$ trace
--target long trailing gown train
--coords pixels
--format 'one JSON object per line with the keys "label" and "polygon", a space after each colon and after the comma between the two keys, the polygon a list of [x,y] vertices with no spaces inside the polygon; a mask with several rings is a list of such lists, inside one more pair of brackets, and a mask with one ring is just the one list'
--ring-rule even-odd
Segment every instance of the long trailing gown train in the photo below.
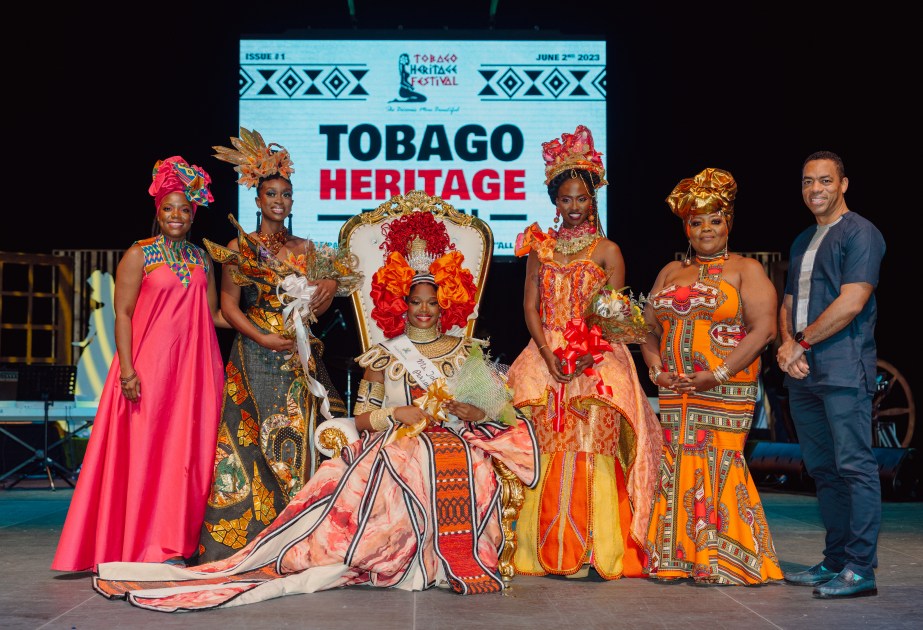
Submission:
{"label": "long trailing gown train", "polygon": [[99,563],[117,561],[159,562],[178,555],[187,557],[195,553],[211,479],[223,379],[222,359],[207,298],[208,277],[204,252],[186,241],[171,249],[161,236],[138,242],[144,251],[144,273],[132,320],[132,361],[141,383],[140,401],[132,403],[120,393],[120,360],[116,353],[104,385],[82,467],[52,565],[53,570],[76,571],[93,570]]}
{"label": "long trailing gown train", "polygon": [[[726,584],[757,584],[783,578],[759,495],[747,466],[743,451],[753,418],[760,366],[759,357],[725,383],[705,392],[680,394],[664,388],[659,389],[660,420],[664,437],[663,454],[646,545],[646,572],[659,579],[693,578],[698,581]],[[744,305],[736,288],[722,279],[723,260],[700,265],[698,281],[689,286],[667,286],[649,299],[663,331],[660,351],[664,370],[685,373],[713,370],[728,356],[747,333],[742,318]]]}
{"label": "long trailing gown train", "polygon": [[[101,565],[93,587],[108,598],[126,597],[135,606],[167,612],[233,607],[281,596],[354,585],[420,590],[442,585],[464,594],[496,592],[502,588],[497,563],[504,543],[500,520],[500,488],[491,458],[501,460],[525,485],[535,484],[537,465],[536,437],[521,417],[513,427],[492,421],[477,424],[461,423],[431,427],[418,436],[392,439],[394,428],[374,433],[364,432],[335,459],[327,460],[272,523],[230,558],[189,568],[155,564],[117,563]],[[423,391],[383,345],[375,345],[359,359],[361,365],[386,373],[385,396],[376,405],[397,406],[408,404]],[[459,368],[472,344],[467,338],[445,336],[417,347],[447,376]]]}
{"label": "long trailing gown train", "polygon": [[[642,575],[642,554],[661,445],[657,418],[639,383],[633,358],[624,344],[615,344],[595,366],[598,376],[579,375],[564,387],[562,402],[558,410],[556,396],[562,386],[554,381],[534,341],[530,342],[509,368],[509,381],[515,393],[513,405],[530,409],[541,452],[541,475],[537,488],[525,490],[525,501],[517,523],[517,546],[514,557],[515,572],[528,575],[575,574],[587,562],[605,579]],[[566,347],[564,333],[570,320],[584,316],[593,297],[605,283],[606,272],[590,259],[595,243],[581,258],[564,264],[554,260],[554,238],[533,244],[541,264],[539,272],[542,325],[548,345],[553,349]],[[556,413],[562,414],[562,431],[553,429]],[[612,388],[610,392],[596,388],[599,381]]]}

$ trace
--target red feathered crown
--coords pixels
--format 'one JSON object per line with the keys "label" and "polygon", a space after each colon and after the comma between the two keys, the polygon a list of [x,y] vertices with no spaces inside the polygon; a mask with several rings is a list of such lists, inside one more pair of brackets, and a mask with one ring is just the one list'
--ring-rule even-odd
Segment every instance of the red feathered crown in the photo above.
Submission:
{"label": "red feathered crown", "polygon": [[475,308],[476,287],[472,273],[462,266],[464,257],[451,242],[444,223],[437,221],[431,212],[421,211],[404,215],[381,227],[385,238],[381,247],[385,252],[385,262],[373,276],[371,294],[374,306],[371,315],[388,339],[404,333],[405,325],[403,317],[408,308],[405,299],[409,294],[411,286],[418,282],[429,282],[436,285],[438,302],[441,310],[440,327],[443,333],[455,326],[464,327]]}

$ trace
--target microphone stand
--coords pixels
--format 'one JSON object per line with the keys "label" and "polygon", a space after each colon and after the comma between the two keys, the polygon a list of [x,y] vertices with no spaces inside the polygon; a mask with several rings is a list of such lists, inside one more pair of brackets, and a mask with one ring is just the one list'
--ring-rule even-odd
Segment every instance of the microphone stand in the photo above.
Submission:
{"label": "microphone stand", "polygon": [[339,309],[335,309],[336,316],[325,327],[318,336],[322,341],[335,326],[340,325],[345,331],[346,327],[346,322],[342,313]]}
{"label": "microphone stand", "polygon": [[[328,335],[330,331],[338,325],[346,331],[347,325],[343,314],[339,309],[335,309],[335,316],[323,329],[318,337],[322,340]],[[352,368],[349,366],[346,367],[346,399],[345,401],[347,413],[347,417],[351,417],[351,390],[352,386],[351,382]]]}

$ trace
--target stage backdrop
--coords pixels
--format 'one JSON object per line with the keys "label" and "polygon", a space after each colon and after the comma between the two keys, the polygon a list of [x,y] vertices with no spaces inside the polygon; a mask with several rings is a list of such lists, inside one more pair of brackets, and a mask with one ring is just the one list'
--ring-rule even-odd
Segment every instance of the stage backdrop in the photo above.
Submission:
{"label": "stage backdrop", "polygon": [[[545,190],[541,144],[584,123],[593,133],[597,150],[606,154],[606,47],[604,41],[512,40],[414,40],[244,39],[240,42],[239,125],[260,131],[266,141],[282,144],[291,152],[295,169],[293,183],[296,201],[292,231],[320,242],[336,242],[342,223],[360,211],[373,209],[393,196],[418,188],[488,222],[495,233],[495,256],[512,256],[515,237],[533,220],[549,228],[554,210]],[[253,229],[256,223],[255,191],[240,191],[239,216],[243,227]],[[600,194],[600,220],[606,225],[605,187]]]}

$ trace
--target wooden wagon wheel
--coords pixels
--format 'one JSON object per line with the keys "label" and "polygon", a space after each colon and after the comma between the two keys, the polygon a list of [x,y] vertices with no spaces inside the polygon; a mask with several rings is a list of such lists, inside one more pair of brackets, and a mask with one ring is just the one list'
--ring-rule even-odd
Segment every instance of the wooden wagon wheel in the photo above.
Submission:
{"label": "wooden wagon wheel", "polygon": [[909,446],[912,439],[915,421],[915,405],[909,384],[896,367],[884,360],[878,358],[877,363],[878,373],[881,377],[881,385],[873,400],[873,426],[876,432],[873,438],[877,446],[886,446],[879,443],[879,430],[885,425],[893,425],[894,433],[900,442],[900,446],[905,448]]}

